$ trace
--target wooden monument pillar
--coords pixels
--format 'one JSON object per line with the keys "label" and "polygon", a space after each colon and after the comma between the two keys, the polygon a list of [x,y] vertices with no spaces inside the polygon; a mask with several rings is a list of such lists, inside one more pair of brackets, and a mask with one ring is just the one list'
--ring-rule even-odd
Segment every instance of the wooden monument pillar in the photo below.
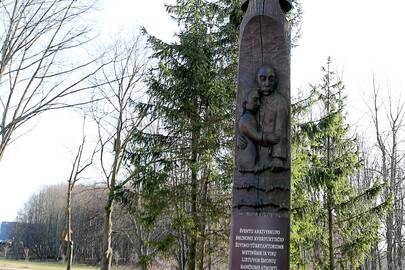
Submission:
{"label": "wooden monument pillar", "polygon": [[290,148],[290,30],[286,18],[286,14],[292,7],[290,0],[244,0],[241,6],[246,12],[240,27],[240,45],[239,58],[238,89],[236,109],[236,139],[232,218],[230,270],[247,269],[272,270],[289,270],[290,192],[291,165]]}

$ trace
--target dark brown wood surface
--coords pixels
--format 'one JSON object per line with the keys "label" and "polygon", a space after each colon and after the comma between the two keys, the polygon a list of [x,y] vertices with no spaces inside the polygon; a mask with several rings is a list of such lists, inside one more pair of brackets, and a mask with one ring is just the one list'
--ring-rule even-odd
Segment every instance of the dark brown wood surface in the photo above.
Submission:
{"label": "dark brown wood surface", "polygon": [[[240,43],[237,102],[236,107],[236,121],[235,125],[236,137],[232,222],[232,229],[230,269],[234,270],[251,268],[289,270],[289,237],[291,164],[290,147],[290,30],[286,18],[286,0],[250,0],[243,3],[246,13],[240,27]],[[280,232],[281,238],[264,238],[258,233],[249,234],[244,232],[245,228],[254,232],[261,229]],[[271,240],[270,245],[262,245],[261,239]],[[280,245],[282,249],[272,250]],[[254,248],[258,247],[259,251]]]}
{"label": "dark brown wood surface", "polygon": [[[290,97],[290,40],[289,27],[278,0],[250,0],[246,13],[241,25],[240,36],[239,70],[238,77],[238,89],[236,113],[236,128],[237,144],[243,136],[239,129],[239,122],[243,114],[243,103],[250,90],[258,89],[257,76],[258,71],[262,66],[269,65],[274,68],[278,82],[276,92],[286,103],[287,116],[285,120],[287,142],[284,144],[285,150],[288,154],[286,169],[278,172],[269,170],[259,171],[255,173],[245,173],[236,166],[234,172],[234,193],[233,200],[234,212],[238,214],[255,212],[260,213],[277,213],[283,216],[288,216],[290,204],[290,155],[290,121],[289,117]],[[274,95],[270,97],[262,97],[261,106],[257,117],[259,130],[266,132],[266,125],[263,121],[263,115],[278,114],[273,112],[275,108],[266,108],[270,103],[265,100],[278,98]],[[272,151],[271,147],[256,145],[259,158],[266,151]],[[236,152],[235,161],[243,160],[243,152],[237,145]],[[282,110],[282,105],[275,110]],[[280,121],[277,119],[272,122]]]}

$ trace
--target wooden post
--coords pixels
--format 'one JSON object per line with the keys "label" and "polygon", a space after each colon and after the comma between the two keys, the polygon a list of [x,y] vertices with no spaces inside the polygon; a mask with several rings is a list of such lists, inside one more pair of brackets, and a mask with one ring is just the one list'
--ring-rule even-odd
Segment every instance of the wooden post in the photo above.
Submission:
{"label": "wooden post", "polygon": [[240,47],[239,58],[238,91],[236,109],[236,140],[233,199],[230,270],[242,269],[289,270],[290,194],[291,162],[290,151],[290,30],[285,14],[292,8],[290,0],[245,0],[241,6],[246,12],[240,27]]}

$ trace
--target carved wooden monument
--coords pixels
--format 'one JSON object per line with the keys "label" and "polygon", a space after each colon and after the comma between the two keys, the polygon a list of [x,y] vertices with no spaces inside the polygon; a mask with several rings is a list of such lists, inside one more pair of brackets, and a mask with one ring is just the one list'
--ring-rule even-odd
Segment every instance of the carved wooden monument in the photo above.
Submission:
{"label": "carved wooden monument", "polygon": [[291,0],[244,0],[241,8],[246,12],[241,24],[240,37],[238,88],[236,116],[236,142],[233,199],[231,253],[230,269],[256,269],[289,270],[289,225],[290,203],[290,168],[291,164],[290,153],[290,41],[289,25],[286,20],[286,14],[292,7]]}

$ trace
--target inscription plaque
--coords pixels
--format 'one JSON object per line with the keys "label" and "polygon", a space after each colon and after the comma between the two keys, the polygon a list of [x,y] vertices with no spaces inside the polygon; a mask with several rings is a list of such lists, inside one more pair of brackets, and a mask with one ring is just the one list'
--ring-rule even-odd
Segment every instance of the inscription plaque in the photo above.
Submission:
{"label": "inscription plaque", "polygon": [[288,250],[289,234],[289,218],[277,218],[265,216],[253,216],[241,215],[239,216],[234,216],[232,221],[231,258],[231,269],[270,270],[282,270],[289,269],[289,254]]}

